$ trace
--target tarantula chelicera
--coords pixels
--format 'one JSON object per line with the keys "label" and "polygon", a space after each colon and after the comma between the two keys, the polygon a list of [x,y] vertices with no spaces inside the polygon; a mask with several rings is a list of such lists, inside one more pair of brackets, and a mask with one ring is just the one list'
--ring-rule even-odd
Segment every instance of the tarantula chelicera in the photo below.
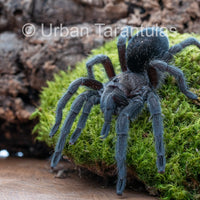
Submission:
{"label": "tarantula chelicera", "polygon": [[[169,48],[169,42],[167,37],[161,29],[152,27],[144,29],[131,37],[131,27],[126,27],[119,36],[117,46],[122,73],[116,75],[111,61],[107,55],[98,55],[89,60],[86,65],[88,74],[88,77],[83,77],[76,80],[71,83],[67,91],[58,102],[56,113],[56,121],[50,133],[51,138],[55,134],[59,127],[62,117],[62,110],[68,101],[81,85],[91,89],[79,95],[72,104],[71,109],[62,127],[60,135],[51,162],[51,167],[55,167],[59,161],[65,144],[66,138],[69,133],[75,119],[83,106],[82,116],[81,115],[76,129],[70,139],[70,144],[74,144],[80,135],[86,123],[87,118],[93,105],[100,104],[105,120],[101,133],[102,138],[107,137],[110,127],[112,115],[118,115],[116,126],[117,139],[115,152],[118,171],[118,179],[116,188],[118,196],[122,194],[126,183],[126,154],[128,133],[130,121],[136,118],[141,111],[146,101],[152,118],[153,127],[153,131],[155,139],[155,147],[157,155],[157,167],[159,173],[164,173],[165,169],[165,152],[163,140],[163,123],[159,98],[156,92],[164,74],[166,72],[175,77],[181,92],[189,98],[194,100],[198,99],[197,95],[188,90],[183,73],[179,68],[168,64],[175,54],[179,52],[184,48],[190,45],[195,45],[200,49],[200,42],[193,38],[189,38],[180,43]],[[109,81],[103,84],[96,80],[92,69],[94,65],[100,63],[104,66]],[[130,40],[126,49],[126,40]]]}

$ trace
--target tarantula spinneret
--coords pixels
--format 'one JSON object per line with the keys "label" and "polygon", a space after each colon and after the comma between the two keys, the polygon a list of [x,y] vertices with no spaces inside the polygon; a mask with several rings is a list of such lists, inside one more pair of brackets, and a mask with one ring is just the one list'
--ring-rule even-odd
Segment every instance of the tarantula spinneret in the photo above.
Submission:
{"label": "tarantula spinneret", "polygon": [[[80,135],[86,123],[87,118],[93,105],[100,104],[105,120],[101,133],[102,138],[106,138],[109,132],[112,116],[117,115],[116,129],[117,137],[115,155],[118,171],[118,179],[116,188],[118,196],[122,194],[126,183],[126,156],[128,133],[130,121],[136,118],[143,108],[146,102],[152,118],[155,147],[157,155],[157,167],[159,173],[164,173],[165,169],[165,152],[163,138],[163,123],[160,102],[156,91],[162,79],[165,72],[175,77],[181,92],[191,99],[199,99],[196,95],[189,91],[186,84],[183,72],[178,68],[167,63],[172,60],[173,56],[189,45],[195,45],[200,49],[200,42],[193,38],[189,38],[180,43],[169,48],[169,42],[167,37],[161,29],[152,27],[144,29],[131,37],[131,27],[126,27],[119,36],[117,46],[122,73],[116,75],[111,61],[107,55],[98,55],[89,60],[86,65],[88,74],[88,77],[83,77],[76,80],[71,83],[67,91],[58,102],[56,113],[56,121],[50,133],[51,138],[57,131],[62,119],[62,110],[65,106],[67,102],[76,91],[82,85],[91,89],[79,95],[72,104],[71,109],[61,129],[61,132],[51,162],[51,167],[55,167],[60,160],[67,136],[70,132],[73,122],[83,106],[82,116],[81,115],[76,129],[70,139],[70,144],[74,144]],[[99,62],[103,65],[109,79],[108,83],[101,83],[95,79],[92,67]],[[126,40],[130,40],[126,49]]]}

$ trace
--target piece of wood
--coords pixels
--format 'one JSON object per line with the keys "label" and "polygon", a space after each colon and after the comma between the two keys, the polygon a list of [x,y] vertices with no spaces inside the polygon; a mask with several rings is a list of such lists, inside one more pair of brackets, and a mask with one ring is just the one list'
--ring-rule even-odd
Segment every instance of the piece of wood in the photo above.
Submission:
{"label": "piece of wood", "polygon": [[[104,188],[96,181],[92,179],[80,178],[77,173],[73,173],[69,171],[65,179],[55,178],[55,174],[50,172],[50,165],[49,161],[43,160],[30,159],[20,158],[10,158],[6,159],[0,159],[0,199],[3,200],[88,200],[92,199],[97,200],[126,199],[135,200],[155,200],[156,198],[151,197],[145,194],[135,193],[137,192],[125,190],[123,197],[118,197],[115,193],[115,186]],[[61,169],[68,169],[72,170],[73,166],[69,166],[72,164],[60,162],[59,167]]]}

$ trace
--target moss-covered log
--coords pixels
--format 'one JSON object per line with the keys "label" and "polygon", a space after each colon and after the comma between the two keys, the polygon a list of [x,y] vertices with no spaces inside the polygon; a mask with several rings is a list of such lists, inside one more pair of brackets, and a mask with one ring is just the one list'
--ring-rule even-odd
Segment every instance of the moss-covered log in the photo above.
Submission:
{"label": "moss-covered log", "polygon": [[[181,93],[174,78],[168,76],[162,86],[158,91],[161,100],[162,110],[164,117],[164,133],[166,153],[166,170],[165,174],[158,174],[156,167],[156,153],[154,147],[154,142],[150,117],[148,110],[145,108],[137,120],[131,124],[129,134],[127,159],[127,163],[129,170],[129,174],[133,174],[149,188],[155,188],[159,195],[165,199],[197,199],[200,192],[200,105],[196,102],[190,100]],[[68,144],[70,136],[68,138],[63,154],[70,158],[78,165],[83,165],[101,175],[111,175],[116,172],[114,154],[116,137],[115,128],[115,118],[113,121],[111,131],[108,137],[103,141],[99,138],[104,119],[99,106],[95,106],[92,110],[83,133],[78,140],[75,145],[69,146]],[[74,71],[61,72],[55,76],[54,82],[48,82],[48,87],[44,88],[41,94],[41,105],[34,114],[34,116],[39,116],[40,121],[33,131],[38,131],[38,140],[44,141],[50,146],[55,146],[59,133],[52,139],[48,136],[55,119],[55,111],[57,102],[73,80],[86,75],[85,60],[77,65]],[[173,64],[181,68],[185,74],[188,84],[192,91],[200,96],[200,51],[197,47],[191,46],[185,49],[175,57]],[[119,63],[116,44],[116,39],[106,44],[102,47],[93,51],[91,57],[97,54],[104,54],[110,57],[114,65],[116,71],[120,73]],[[191,36],[190,34],[168,33],[171,46]],[[103,68],[95,66],[95,72],[97,79],[103,82],[107,81]],[[67,105],[64,111],[63,120],[70,108],[72,102],[76,96],[85,90],[85,88],[80,88]],[[71,133],[76,129],[78,118],[72,128]],[[194,35],[199,41],[200,36]]]}

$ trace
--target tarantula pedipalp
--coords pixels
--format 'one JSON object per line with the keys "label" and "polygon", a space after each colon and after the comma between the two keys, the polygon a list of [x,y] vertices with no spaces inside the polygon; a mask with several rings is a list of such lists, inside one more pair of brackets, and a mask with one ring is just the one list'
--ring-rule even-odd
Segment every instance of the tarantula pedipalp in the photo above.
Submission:
{"label": "tarantula pedipalp", "polygon": [[[159,173],[164,173],[165,169],[165,152],[163,140],[163,125],[161,109],[159,98],[155,91],[162,79],[164,72],[167,72],[175,77],[178,83],[180,89],[189,99],[197,99],[197,96],[188,90],[185,80],[183,72],[178,68],[168,64],[175,54],[179,52],[184,48],[190,45],[195,45],[200,49],[200,43],[194,38],[189,38],[180,43],[169,48],[168,38],[160,28],[148,28],[141,31],[136,34],[131,38],[131,27],[129,27],[119,36],[117,45],[122,73],[116,76],[111,60],[105,55],[97,55],[87,62],[88,78],[83,77],[78,79],[71,83],[67,91],[58,102],[56,113],[56,121],[50,133],[51,138],[57,131],[62,119],[62,110],[65,106],[67,102],[78,89],[81,85],[86,86],[91,89],[79,95],[72,104],[71,109],[61,129],[61,132],[51,162],[51,167],[55,167],[60,160],[66,139],[70,131],[75,119],[83,106],[82,116],[81,115],[76,129],[70,139],[70,144],[74,144],[80,135],[82,130],[86,124],[87,118],[91,110],[93,105],[100,104],[102,110],[104,114],[105,121],[101,133],[102,138],[106,138],[109,132],[111,120],[113,115],[118,115],[116,126],[117,139],[116,146],[116,157],[118,171],[117,194],[122,195],[126,182],[126,154],[128,133],[130,120],[136,118],[143,108],[145,103],[147,103],[152,118],[155,143],[155,147],[157,155],[157,167]],[[92,69],[94,65],[102,62],[109,79],[107,83],[103,84],[96,80]],[[126,40],[129,39],[128,45],[126,49]]]}

